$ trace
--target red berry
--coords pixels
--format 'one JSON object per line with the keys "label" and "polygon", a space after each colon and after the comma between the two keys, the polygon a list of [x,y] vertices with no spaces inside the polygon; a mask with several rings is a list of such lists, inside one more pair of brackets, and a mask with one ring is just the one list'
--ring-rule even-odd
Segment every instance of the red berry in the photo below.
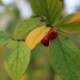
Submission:
{"label": "red berry", "polygon": [[50,40],[55,39],[58,37],[58,33],[56,29],[55,28],[51,28],[47,34],[41,41],[42,44],[47,47],[49,46],[49,40],[52,39]]}
{"label": "red berry", "polygon": [[56,39],[58,37],[58,33],[56,29],[55,28],[51,28],[48,33],[48,34],[51,40],[52,39]]}
{"label": "red berry", "polygon": [[49,36],[47,34],[41,41],[42,44],[47,47],[49,46]]}

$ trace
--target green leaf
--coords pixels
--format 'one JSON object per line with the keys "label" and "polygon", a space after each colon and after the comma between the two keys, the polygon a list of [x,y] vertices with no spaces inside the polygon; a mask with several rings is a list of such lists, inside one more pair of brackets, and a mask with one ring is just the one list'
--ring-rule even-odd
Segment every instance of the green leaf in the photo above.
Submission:
{"label": "green leaf", "polygon": [[31,5],[34,13],[39,16],[43,16],[48,18],[47,19],[48,23],[52,23],[52,24],[56,22],[60,17],[62,10],[62,5],[60,1],[61,0],[30,0]]}
{"label": "green leaf", "polygon": [[0,45],[4,45],[7,41],[11,39],[10,35],[5,32],[1,31],[0,32]]}
{"label": "green leaf", "polygon": [[80,13],[75,13],[71,14],[65,17],[60,21],[56,24],[57,27],[61,29],[60,30],[67,33],[71,33],[80,32]]}
{"label": "green leaf", "polygon": [[50,51],[49,55],[49,59],[52,67],[56,72],[57,73],[64,79],[62,80],[78,80],[79,74],[77,73],[80,73],[79,70],[80,72],[80,52],[78,48],[69,40],[69,38],[62,34],[60,34],[58,39],[55,40],[50,42],[50,46],[49,51]]}
{"label": "green leaf", "polygon": [[18,79],[23,75],[27,68],[30,60],[30,50],[27,45],[26,45],[22,42],[16,41],[12,41],[8,43],[10,43],[8,46],[8,48],[12,50],[11,56],[10,54],[8,61],[7,59],[5,62],[5,67],[7,71],[13,80],[17,80]]}
{"label": "green leaf", "polygon": [[39,26],[40,20],[39,18],[32,18],[25,20],[21,20],[17,25],[14,32],[14,36],[19,39],[24,39],[29,31],[30,31],[36,27]]}
{"label": "green leaf", "polygon": [[76,22],[68,24],[59,25],[59,29],[64,32],[67,33],[80,33],[80,22]]}

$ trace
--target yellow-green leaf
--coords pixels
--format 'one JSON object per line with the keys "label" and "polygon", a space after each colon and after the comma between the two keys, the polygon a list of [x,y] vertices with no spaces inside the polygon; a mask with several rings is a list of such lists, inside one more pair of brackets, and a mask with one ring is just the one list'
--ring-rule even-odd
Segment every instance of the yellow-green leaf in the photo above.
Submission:
{"label": "yellow-green leaf", "polygon": [[61,29],[60,30],[64,32],[71,33],[80,32],[80,13],[75,13],[71,14],[62,19],[56,26],[59,26],[57,27]]}
{"label": "yellow-green leaf", "polygon": [[22,76],[28,67],[28,66],[30,59],[30,52],[31,52],[29,47],[23,42],[19,41],[13,41],[11,40],[8,45],[7,47],[11,50],[12,50],[11,55],[10,53],[9,57],[5,62],[5,67],[10,77],[14,80],[16,80]]}
{"label": "yellow-green leaf", "polygon": [[67,22],[68,24],[71,23],[75,22],[80,21],[80,13],[75,13],[77,14],[74,14],[72,18]]}
{"label": "yellow-green leaf", "polygon": [[32,30],[26,38],[25,42],[32,50],[41,40],[48,32],[50,28],[47,28],[46,26],[42,26],[37,28],[33,30]]}
{"label": "yellow-green leaf", "polygon": [[29,32],[40,24],[40,19],[38,18],[31,18],[24,20],[20,20],[15,29],[14,33],[14,37],[18,38],[19,39],[24,39]]}

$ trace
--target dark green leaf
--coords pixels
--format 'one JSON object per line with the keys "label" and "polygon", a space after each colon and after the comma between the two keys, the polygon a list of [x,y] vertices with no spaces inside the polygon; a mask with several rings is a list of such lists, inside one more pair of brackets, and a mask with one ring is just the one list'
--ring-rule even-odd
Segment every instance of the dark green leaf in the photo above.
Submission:
{"label": "dark green leaf", "polygon": [[52,67],[58,74],[62,76],[63,80],[78,80],[79,74],[78,74],[80,70],[80,52],[78,48],[69,40],[69,38],[62,34],[60,34],[58,39],[55,40],[50,43],[50,48],[49,59]]}
{"label": "dark green leaf", "polygon": [[5,33],[7,32],[0,31],[0,45],[2,45],[6,43],[7,41],[11,39],[12,38],[8,35],[10,34]]}
{"label": "dark green leaf", "polygon": [[37,15],[47,17],[48,24],[49,23],[55,23],[59,18],[61,14],[62,10],[62,5],[60,1],[61,0],[30,0],[31,5],[34,13]]}
{"label": "dark green leaf", "polygon": [[14,36],[19,39],[24,39],[29,31],[30,31],[39,25],[40,21],[40,19],[38,18],[32,18],[25,20],[21,20],[16,27],[14,32]]}
{"label": "dark green leaf", "polygon": [[5,61],[5,67],[9,74],[13,80],[16,80],[22,76],[26,70],[28,66],[30,59],[30,50],[27,45],[26,45],[22,42],[14,41],[9,42],[10,44],[8,46],[8,48],[12,50],[12,52],[10,56],[8,57],[10,58]]}

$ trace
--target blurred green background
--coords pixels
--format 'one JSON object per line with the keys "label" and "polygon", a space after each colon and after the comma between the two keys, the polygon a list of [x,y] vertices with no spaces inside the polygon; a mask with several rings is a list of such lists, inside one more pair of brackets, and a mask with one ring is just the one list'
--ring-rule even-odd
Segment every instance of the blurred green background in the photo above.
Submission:
{"label": "blurred green background", "polygon": [[[29,2],[28,0],[0,0],[0,30],[2,30],[6,31],[12,35],[16,25],[20,19],[26,19],[32,16],[32,11],[30,7]],[[24,74],[19,80],[62,80],[59,75],[54,72],[49,64],[49,62],[47,58],[47,54],[48,50],[47,52],[45,47],[43,47],[40,43],[32,52],[31,61],[27,71]],[[65,0],[63,3],[64,9],[63,14],[64,16],[68,14],[76,11],[80,11],[80,0]],[[8,57],[8,51],[6,48],[5,51],[4,51],[3,47],[5,48],[5,46],[1,46],[0,47],[0,80],[11,80],[6,71],[4,67],[4,57],[5,59],[7,55]],[[78,47],[80,48],[80,34],[78,33],[76,34],[68,34],[69,36]]]}

